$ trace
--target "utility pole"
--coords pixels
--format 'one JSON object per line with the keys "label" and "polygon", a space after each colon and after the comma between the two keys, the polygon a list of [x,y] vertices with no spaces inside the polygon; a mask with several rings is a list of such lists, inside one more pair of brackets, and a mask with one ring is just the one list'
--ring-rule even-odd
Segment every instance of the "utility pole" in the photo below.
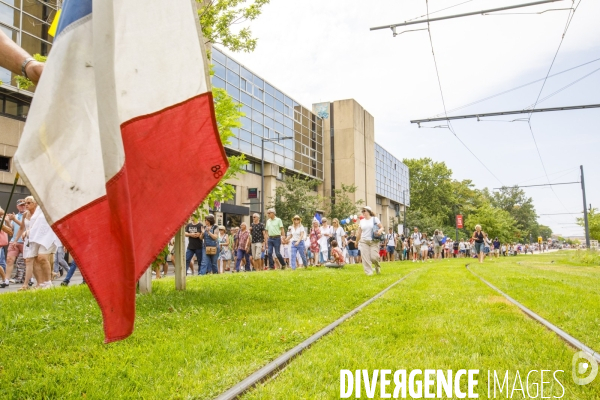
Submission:
{"label": "utility pole", "polygon": [[406,211],[407,213],[406,206],[405,196],[406,194],[406,190],[407,189],[403,190],[403,205],[404,209],[403,218],[403,233],[406,237],[406,228],[407,230],[406,223]]}
{"label": "utility pole", "polygon": [[584,166],[580,165],[581,175],[581,185],[583,197],[584,222],[585,226],[586,248],[590,250],[590,235],[588,221],[588,214],[587,209],[586,194],[585,189],[584,174],[583,167]]}

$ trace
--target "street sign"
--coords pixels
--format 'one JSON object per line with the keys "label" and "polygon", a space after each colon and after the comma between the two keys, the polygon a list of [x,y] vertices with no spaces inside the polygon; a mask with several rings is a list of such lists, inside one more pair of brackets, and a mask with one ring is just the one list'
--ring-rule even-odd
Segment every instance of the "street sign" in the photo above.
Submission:
{"label": "street sign", "polygon": [[457,229],[463,229],[463,216],[461,215],[456,215],[456,225]]}

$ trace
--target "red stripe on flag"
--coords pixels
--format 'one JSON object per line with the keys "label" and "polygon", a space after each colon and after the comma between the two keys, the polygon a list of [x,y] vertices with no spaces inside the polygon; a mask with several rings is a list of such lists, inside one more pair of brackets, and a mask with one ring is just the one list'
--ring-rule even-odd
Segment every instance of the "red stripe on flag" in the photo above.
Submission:
{"label": "red stripe on flag", "polygon": [[136,284],[142,274],[192,213],[214,187],[228,168],[228,162],[218,134],[211,92],[207,93],[153,114],[136,118],[123,124],[121,128],[126,160],[123,169],[106,184],[107,195],[70,214],[53,225],[53,229],[72,253],[102,312],[104,320],[105,343],[127,338],[133,331],[135,316],[135,296]]}

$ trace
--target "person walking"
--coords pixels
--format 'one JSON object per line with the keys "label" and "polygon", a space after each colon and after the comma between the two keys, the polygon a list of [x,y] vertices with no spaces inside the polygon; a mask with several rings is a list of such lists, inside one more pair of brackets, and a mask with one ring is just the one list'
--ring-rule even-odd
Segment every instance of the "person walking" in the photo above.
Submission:
{"label": "person walking", "polygon": [[281,240],[285,235],[284,226],[281,219],[275,216],[275,209],[270,208],[266,211],[268,217],[265,226],[268,236],[268,253],[269,269],[275,269],[275,262],[273,256],[275,254],[280,264],[282,269],[285,269],[286,265],[280,251]]}
{"label": "person walking", "polygon": [[26,208],[30,214],[29,225],[25,233],[27,237],[28,257],[33,266],[33,273],[36,278],[37,283],[37,287],[44,289],[52,288],[51,274],[50,255],[56,253],[57,245],[59,242],[58,238],[49,225],[42,210],[32,196],[28,196],[25,200]]}
{"label": "person walking", "polygon": [[392,227],[390,227],[389,230],[388,234],[386,235],[387,257],[387,261],[394,261],[394,255],[396,247],[396,244],[397,240]]}
{"label": "person walking", "polygon": [[11,241],[10,241],[6,255],[6,278],[4,282],[7,287],[9,283],[17,283],[14,281],[11,282],[11,278],[14,266],[18,258],[23,255],[23,241],[21,229],[21,221],[26,210],[25,205],[25,199],[19,199],[16,204],[18,212],[15,214],[8,214],[6,218],[12,223],[12,228],[13,232]]}
{"label": "person walking", "polygon": [[483,263],[483,258],[484,260],[485,255],[483,251],[484,243],[484,233],[482,230],[481,225],[477,224],[473,233],[472,238],[474,241],[474,254],[476,254],[479,260],[479,263]]}
{"label": "person walking", "polygon": [[199,275],[205,275],[210,272],[217,274],[219,273],[217,264],[218,254],[218,233],[216,228],[214,215],[210,214],[205,217],[205,226],[202,235],[203,246],[202,249],[202,262],[200,268]]}
{"label": "person walking", "polygon": [[356,237],[355,232],[356,231],[352,230],[349,237],[348,238],[347,243],[348,247],[349,263],[352,264],[358,263],[358,251]]}
{"label": "person walking", "polygon": [[330,256],[329,251],[330,245],[330,241],[335,239],[334,234],[333,228],[328,224],[327,218],[322,218],[321,223],[322,223],[321,228],[321,237],[319,241],[320,249],[320,263],[322,264],[328,261]]}
{"label": "person walking", "polygon": [[292,220],[293,224],[289,227],[287,240],[290,241],[291,249],[291,265],[292,271],[296,269],[297,260],[298,254],[302,260],[302,262],[305,267],[308,265],[305,253],[304,241],[306,233],[305,229],[301,223],[301,218],[297,215],[295,215]]}
{"label": "person walking", "polygon": [[230,262],[232,258],[232,251],[229,245],[229,235],[227,234],[225,226],[220,225],[219,228],[219,238],[218,240],[220,249],[219,256],[219,273],[223,273],[230,270]]}
{"label": "person walking", "polygon": [[[0,247],[0,288],[4,288],[9,286],[9,277],[5,273],[6,264],[6,260],[4,252],[4,247]],[[0,242],[2,242],[1,246],[5,246],[8,242],[8,238],[13,235],[13,231],[12,227],[8,224],[8,220],[5,220],[3,225],[0,228]],[[4,217],[5,211],[0,207],[0,220]]]}
{"label": "person walking", "polygon": [[253,216],[253,220],[250,227],[251,241],[251,250],[252,260],[253,266],[255,271],[262,271],[264,267],[263,261],[261,255],[265,248],[265,244],[268,240],[268,236],[265,230],[264,224],[260,222],[260,215],[254,212]]}
{"label": "person walking", "polygon": [[240,223],[240,231],[236,234],[234,242],[235,244],[235,250],[237,254],[235,268],[235,272],[240,272],[240,264],[243,258],[245,261],[245,272],[251,272],[250,256],[251,242],[250,235],[250,231],[248,230],[245,222]]}
{"label": "person walking", "polygon": [[444,237],[440,232],[440,231],[436,229],[432,238],[433,243],[434,257],[435,260],[441,260],[441,254],[443,246],[442,242]]}
{"label": "person walking", "polygon": [[374,264],[376,273],[380,274],[379,242],[373,238],[381,235],[385,232],[379,219],[375,217],[371,207],[365,205],[361,212],[364,218],[360,220],[359,227],[357,234],[357,240],[359,244],[359,248],[361,255],[364,272],[369,276],[373,274],[373,269],[372,267]]}
{"label": "person walking", "polygon": [[417,262],[421,251],[421,248],[422,234],[419,232],[418,227],[414,227],[414,230],[411,236],[413,255],[413,262]]}
{"label": "person walking", "polygon": [[203,225],[198,222],[198,217],[194,215],[192,218],[192,222],[188,223],[185,228],[185,235],[188,239],[188,244],[186,252],[186,270],[191,269],[192,276],[194,273],[194,267],[193,262],[190,266],[194,254],[198,263],[198,273],[202,262],[202,233]]}
{"label": "person walking", "polygon": [[421,261],[423,262],[427,261],[428,257],[429,247],[429,241],[427,237],[427,234],[423,233],[422,235],[420,247],[421,253]]}

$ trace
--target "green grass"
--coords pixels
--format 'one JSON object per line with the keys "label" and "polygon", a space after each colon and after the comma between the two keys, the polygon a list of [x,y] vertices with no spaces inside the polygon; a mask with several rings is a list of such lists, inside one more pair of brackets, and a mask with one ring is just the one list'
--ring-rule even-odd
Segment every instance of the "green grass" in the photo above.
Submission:
{"label": "green grass", "polygon": [[[411,370],[418,369],[480,369],[478,390],[479,398],[487,398],[487,371],[511,371],[511,389],[516,369],[522,374],[535,369],[564,370],[561,381],[567,391],[562,399],[600,399],[600,379],[587,386],[576,386],[571,379],[571,360],[575,351],[559,339],[556,335],[522,314],[518,309],[485,285],[464,268],[464,259],[431,264],[426,269],[416,272],[376,302],[316,344],[295,360],[273,380],[263,383],[245,395],[245,399],[332,399],[340,397],[340,369],[369,369]],[[554,395],[560,396],[561,392],[559,385],[554,385]],[[522,398],[520,392],[515,392],[514,398]],[[375,398],[380,398],[378,386]],[[364,387],[361,395],[365,398]]]}
{"label": "green grass", "polygon": [[57,398],[63,399],[84,397],[95,399],[130,398],[155,399],[182,398],[212,398],[383,289],[418,266],[409,263],[387,268],[384,275],[365,277],[361,266],[349,266],[342,270],[318,269],[197,277],[188,279],[188,291],[182,292],[174,291],[174,280],[153,281],[153,294],[138,296],[136,326],[133,336],[121,342],[104,345],[100,311],[86,286],[82,286],[43,291],[0,295],[0,399]]}
{"label": "green grass", "polygon": [[573,265],[579,265],[600,266],[600,252],[596,250],[578,250],[569,252],[568,262]]}
{"label": "green grass", "polygon": [[600,351],[600,267],[588,266],[574,266],[572,252],[566,252],[534,256],[500,259],[496,263],[471,264],[472,270],[521,303],[595,350]]}

